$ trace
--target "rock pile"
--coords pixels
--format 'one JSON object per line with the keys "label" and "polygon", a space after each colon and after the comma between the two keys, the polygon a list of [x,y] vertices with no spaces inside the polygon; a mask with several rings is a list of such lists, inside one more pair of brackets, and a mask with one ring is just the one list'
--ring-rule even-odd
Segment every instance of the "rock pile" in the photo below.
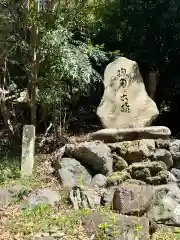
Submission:
{"label": "rock pile", "polygon": [[[148,225],[148,235],[152,230],[152,223],[155,223],[156,229],[162,224],[164,228],[167,226],[180,226],[180,191],[179,187],[180,179],[180,170],[178,169],[180,157],[180,140],[170,140],[170,130],[165,127],[142,127],[144,128],[124,129],[105,129],[92,134],[87,142],[68,144],[58,151],[55,167],[57,176],[63,186],[69,189],[69,198],[75,209],[88,208],[95,209],[102,205],[112,209],[125,218],[130,218],[127,222],[133,218],[142,218],[146,219],[146,228]],[[96,219],[98,213],[94,213]],[[143,239],[148,239],[145,235]],[[113,238],[117,240],[123,238]],[[135,238],[126,238],[130,240]]]}
{"label": "rock pile", "polygon": [[[64,187],[69,189],[69,198],[75,209],[89,208],[93,209],[90,219],[86,218],[85,225],[91,235],[90,239],[112,239],[117,240],[121,239],[125,240],[146,239],[167,239],[165,236],[157,238],[157,233],[159,229],[163,229],[163,233],[170,231],[176,231],[176,227],[180,226],[180,163],[180,140],[170,140],[171,132],[167,127],[159,126],[150,126],[153,121],[159,114],[156,104],[148,95],[137,63],[124,57],[120,57],[106,67],[104,75],[104,93],[100,104],[97,110],[97,114],[105,128],[92,134],[88,140],[80,143],[67,144],[56,153],[57,158],[55,166],[57,176]],[[111,210],[111,215],[98,212],[99,206],[104,206],[116,212],[115,214]],[[102,237],[92,237],[94,226],[96,224],[96,230]],[[121,231],[117,236],[111,234],[118,231]],[[111,225],[107,225],[107,221],[111,221]],[[174,239],[173,235],[169,239]]]}

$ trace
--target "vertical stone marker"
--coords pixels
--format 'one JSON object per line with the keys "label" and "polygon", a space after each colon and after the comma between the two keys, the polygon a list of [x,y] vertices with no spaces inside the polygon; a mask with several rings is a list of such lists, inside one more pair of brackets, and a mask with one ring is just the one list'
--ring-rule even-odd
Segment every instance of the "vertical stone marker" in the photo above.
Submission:
{"label": "vertical stone marker", "polygon": [[22,176],[31,176],[33,172],[34,164],[34,158],[35,140],[35,127],[32,125],[25,125],[23,128],[22,148],[21,164],[21,168]]}

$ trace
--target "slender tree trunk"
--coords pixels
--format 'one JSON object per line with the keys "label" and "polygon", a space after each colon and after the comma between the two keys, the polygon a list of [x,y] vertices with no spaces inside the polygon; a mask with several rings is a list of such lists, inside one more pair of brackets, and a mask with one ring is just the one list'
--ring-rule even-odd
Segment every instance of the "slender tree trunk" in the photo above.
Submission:
{"label": "slender tree trunk", "polygon": [[33,58],[32,65],[32,78],[30,82],[30,92],[31,92],[30,96],[30,100],[31,116],[31,124],[35,126],[36,124],[36,111],[37,107],[36,98],[37,80],[38,76],[37,57],[37,49],[36,51],[37,46],[37,42],[38,30],[36,26],[35,27],[35,23],[32,28],[31,36],[32,44],[32,54]]}
{"label": "slender tree trunk", "polygon": [[8,129],[10,134],[13,135],[14,135],[14,129],[11,123],[10,119],[10,115],[9,110],[6,104],[5,95],[5,90],[4,88],[6,84],[6,79],[7,65],[7,61],[5,57],[4,62],[4,68],[3,75],[2,88],[0,94],[0,109],[3,119],[4,124],[6,128],[7,129]]}
{"label": "slender tree trunk", "polygon": [[150,73],[149,71],[148,78],[148,93],[150,97],[154,100],[155,95],[157,86],[159,79],[159,72],[157,71],[151,71]]}

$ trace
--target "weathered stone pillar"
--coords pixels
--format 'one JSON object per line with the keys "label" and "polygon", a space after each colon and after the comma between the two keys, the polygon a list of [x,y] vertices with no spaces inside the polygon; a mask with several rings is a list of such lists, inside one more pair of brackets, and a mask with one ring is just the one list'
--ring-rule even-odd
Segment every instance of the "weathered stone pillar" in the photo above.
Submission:
{"label": "weathered stone pillar", "polygon": [[23,129],[22,146],[21,166],[21,175],[24,176],[31,176],[33,172],[34,166],[34,158],[35,140],[35,127],[32,125],[25,125]]}

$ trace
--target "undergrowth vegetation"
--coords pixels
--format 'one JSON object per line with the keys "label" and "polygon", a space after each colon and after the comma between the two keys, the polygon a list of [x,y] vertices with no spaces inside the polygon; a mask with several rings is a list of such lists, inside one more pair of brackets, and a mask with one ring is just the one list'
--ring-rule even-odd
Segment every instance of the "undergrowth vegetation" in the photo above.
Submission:
{"label": "undergrowth vegetation", "polygon": [[[54,236],[60,236],[65,240],[77,240],[81,239],[85,240],[93,239],[103,240],[112,239],[123,234],[119,229],[118,224],[118,219],[112,210],[110,210],[109,206],[101,207],[98,210],[101,216],[106,216],[109,220],[101,222],[98,225],[93,222],[93,216],[92,219],[92,226],[93,232],[90,236],[88,232],[89,231],[88,227],[84,225],[84,220],[88,218],[90,221],[93,210],[91,209],[86,209],[74,210],[69,203],[68,196],[68,191],[62,189],[50,170],[51,163],[47,159],[46,155],[37,158],[38,167],[32,178],[20,178],[20,171],[19,160],[15,159],[11,161],[12,165],[7,165],[7,159],[1,160],[1,169],[7,169],[8,174],[5,174],[0,183],[1,189],[5,187],[22,186],[18,192],[14,196],[14,201],[7,205],[2,205],[0,209],[0,239],[6,240],[16,239],[21,240],[25,239],[29,240],[33,237],[42,235],[47,236],[49,235]],[[32,205],[26,205],[26,199],[31,191],[42,188],[47,188],[50,187],[59,190],[61,197],[61,201],[53,206],[42,203],[35,204],[33,208]],[[162,240],[160,239],[173,240],[178,239],[179,234],[178,229],[175,233],[159,231],[153,234],[153,240]],[[143,231],[143,226],[136,221],[135,228],[136,236],[138,240],[141,240],[141,231]]]}

